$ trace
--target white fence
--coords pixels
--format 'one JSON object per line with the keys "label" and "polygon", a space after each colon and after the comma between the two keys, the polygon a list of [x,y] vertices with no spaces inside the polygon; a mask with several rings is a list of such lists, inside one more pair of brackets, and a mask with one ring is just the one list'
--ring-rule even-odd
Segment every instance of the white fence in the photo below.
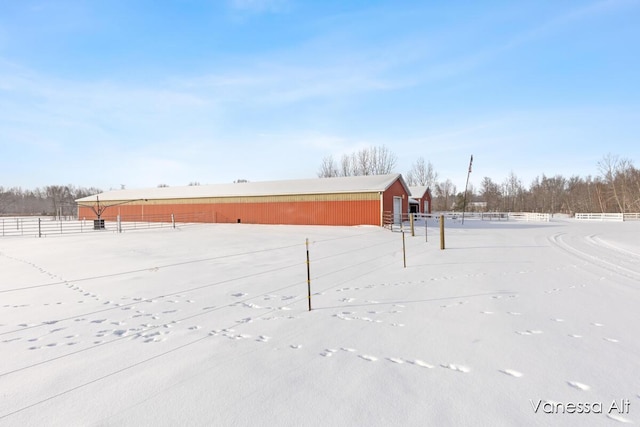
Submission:
{"label": "white fence", "polygon": [[640,220],[640,213],[577,213],[575,215],[575,219],[580,220],[607,221],[613,221],[617,222],[628,221]]}
{"label": "white fence", "polygon": [[519,212],[510,212],[508,215],[509,220],[524,221],[529,221],[548,222],[550,221],[551,215],[548,213]]}
{"label": "white fence", "polygon": [[107,231],[118,232],[155,228],[175,228],[178,223],[182,226],[203,222],[194,216],[186,215],[175,216],[172,214],[153,217],[147,216],[147,220],[143,221],[138,218],[125,218],[114,221],[103,221],[97,225],[94,219],[78,219],[60,220],[55,217],[0,217],[0,237],[22,236],[41,237],[69,234]]}
{"label": "white fence", "polygon": [[624,214],[620,213],[575,213],[575,220],[581,220],[604,221],[613,221],[620,222],[624,221]]}
{"label": "white fence", "polygon": [[[551,215],[547,213],[523,212],[468,212],[464,214],[464,218],[478,218],[484,221],[500,221],[504,220],[525,221],[550,222]],[[462,213],[455,213],[453,218],[462,218]]]}

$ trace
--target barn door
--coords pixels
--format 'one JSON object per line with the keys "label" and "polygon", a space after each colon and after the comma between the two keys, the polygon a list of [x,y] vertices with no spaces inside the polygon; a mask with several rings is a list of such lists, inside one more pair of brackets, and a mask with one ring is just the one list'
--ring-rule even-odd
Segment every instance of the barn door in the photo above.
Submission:
{"label": "barn door", "polygon": [[400,197],[394,197],[393,202],[393,212],[394,224],[401,224],[402,220],[402,198]]}

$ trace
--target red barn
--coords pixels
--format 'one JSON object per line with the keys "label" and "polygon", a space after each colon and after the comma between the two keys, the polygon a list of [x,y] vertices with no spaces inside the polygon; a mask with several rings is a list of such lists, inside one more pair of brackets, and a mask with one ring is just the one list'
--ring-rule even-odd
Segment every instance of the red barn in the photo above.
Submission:
{"label": "red barn", "polygon": [[400,174],[276,181],[138,189],[115,190],[76,200],[79,218],[96,219],[98,212],[103,220],[115,220],[119,215],[122,221],[169,221],[171,217],[180,222],[194,222],[315,225],[384,225],[384,216],[398,218],[409,211],[409,189]]}
{"label": "red barn", "polygon": [[430,188],[425,186],[409,186],[411,196],[410,201],[410,212],[415,213],[430,214],[432,207],[432,198]]}

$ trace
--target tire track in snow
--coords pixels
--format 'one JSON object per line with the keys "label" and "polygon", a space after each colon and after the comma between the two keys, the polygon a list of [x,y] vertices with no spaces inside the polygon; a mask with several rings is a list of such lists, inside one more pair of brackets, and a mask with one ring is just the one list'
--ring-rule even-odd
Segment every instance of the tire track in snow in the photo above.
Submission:
{"label": "tire track in snow", "polygon": [[[548,238],[553,245],[571,255],[588,263],[606,270],[636,281],[640,280],[640,271],[622,266],[618,263],[609,261],[600,256],[580,250],[577,247],[570,244],[562,237],[566,235],[565,233],[558,233]],[[583,238],[587,240],[588,236]]]}

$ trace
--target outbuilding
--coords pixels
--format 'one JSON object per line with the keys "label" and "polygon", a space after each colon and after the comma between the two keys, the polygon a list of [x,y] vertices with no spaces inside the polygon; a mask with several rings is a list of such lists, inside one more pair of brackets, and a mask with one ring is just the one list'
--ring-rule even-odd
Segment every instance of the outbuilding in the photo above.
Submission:
{"label": "outbuilding", "polygon": [[172,218],[179,222],[196,222],[311,225],[373,225],[382,226],[390,220],[399,221],[403,214],[409,211],[409,188],[400,174],[358,176],[225,184],[114,190],[78,199],[78,218],[113,221],[119,217],[121,221],[168,221]]}
{"label": "outbuilding", "polygon": [[432,207],[432,197],[430,188],[426,186],[410,186],[409,188],[411,196],[410,199],[410,212],[413,213],[430,214]]}

